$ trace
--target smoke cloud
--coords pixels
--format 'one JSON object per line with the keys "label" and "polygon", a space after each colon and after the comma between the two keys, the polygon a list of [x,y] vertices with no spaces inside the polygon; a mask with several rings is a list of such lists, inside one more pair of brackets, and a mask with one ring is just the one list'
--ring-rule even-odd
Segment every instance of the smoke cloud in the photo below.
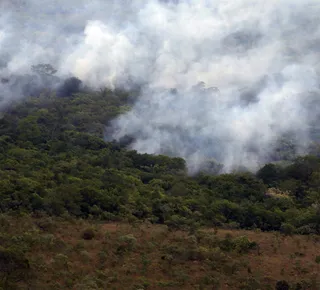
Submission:
{"label": "smoke cloud", "polygon": [[[230,171],[243,166],[255,171],[262,163],[269,161],[278,139],[285,134],[292,136],[297,148],[297,153],[304,153],[310,140],[310,127],[319,121],[320,106],[319,82],[320,60],[320,4],[318,0],[232,0],[180,0],[175,1],[113,0],[72,1],[52,0],[3,0],[0,5],[0,77],[5,78],[11,75],[28,74],[32,64],[51,63],[57,68],[58,77],[75,76],[93,87],[123,87],[129,89],[137,85],[143,88],[141,95],[130,112],[120,116],[111,124],[112,134],[105,138],[120,140],[127,136],[134,137],[130,147],[140,152],[163,153],[186,158],[191,173],[203,168],[209,159],[214,159],[223,164],[223,171]],[[15,96],[6,92],[3,98]]]}

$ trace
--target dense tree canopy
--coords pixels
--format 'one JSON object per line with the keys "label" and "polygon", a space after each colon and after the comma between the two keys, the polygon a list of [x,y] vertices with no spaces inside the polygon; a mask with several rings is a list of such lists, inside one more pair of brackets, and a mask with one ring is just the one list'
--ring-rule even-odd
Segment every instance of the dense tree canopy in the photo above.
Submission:
{"label": "dense tree canopy", "polygon": [[255,174],[244,172],[214,176],[204,173],[191,177],[187,175],[186,165],[184,159],[142,154],[126,149],[123,144],[114,142],[105,142],[105,127],[108,122],[121,113],[127,111],[131,100],[127,92],[104,90],[94,93],[79,92],[80,81],[76,79],[66,80],[64,98],[54,94],[44,93],[37,97],[31,97],[8,108],[0,121],[0,212],[18,211],[23,212],[46,212],[52,215],[62,215],[66,213],[83,218],[92,217],[105,220],[132,219],[147,219],[155,223],[162,223],[182,227],[189,227],[196,224],[243,228],[259,228],[263,230],[279,230],[290,227],[303,234],[320,232],[320,183],[320,158],[316,156],[299,157],[287,167],[268,163]]}

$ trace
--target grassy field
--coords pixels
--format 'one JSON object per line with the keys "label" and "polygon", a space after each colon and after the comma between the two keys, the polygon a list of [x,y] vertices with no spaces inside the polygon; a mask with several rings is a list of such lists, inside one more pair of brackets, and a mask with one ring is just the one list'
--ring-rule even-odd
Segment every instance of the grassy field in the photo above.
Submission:
{"label": "grassy field", "polygon": [[[0,215],[1,243],[0,262],[2,285],[3,289],[156,289],[275,289],[277,281],[286,280],[292,289],[320,289],[320,236],[283,236],[277,232],[269,233],[254,231],[214,229],[199,229],[192,232],[174,231],[165,226],[145,223],[99,223],[68,218],[34,217],[27,216],[17,217]],[[5,258],[10,254],[11,259]]]}

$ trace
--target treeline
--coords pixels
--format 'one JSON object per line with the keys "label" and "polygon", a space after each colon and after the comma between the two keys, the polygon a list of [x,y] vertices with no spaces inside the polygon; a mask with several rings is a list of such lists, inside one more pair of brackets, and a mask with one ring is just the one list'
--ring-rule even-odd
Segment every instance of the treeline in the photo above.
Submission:
{"label": "treeline", "polygon": [[0,212],[12,212],[45,213],[56,216],[71,215],[76,217],[102,219],[107,221],[146,219],[154,223],[166,224],[173,228],[190,228],[202,225],[235,228],[258,228],[265,231],[280,230],[288,234],[296,232],[303,234],[320,233],[320,156],[310,156],[300,157],[286,167],[268,163],[256,174],[245,172],[226,174],[216,176],[204,173],[191,177],[187,175],[186,165],[184,159],[142,154],[128,150],[118,143],[104,141],[105,125],[115,117],[128,110],[129,96],[126,92],[105,90],[97,93],[79,93],[67,98],[57,97],[48,93],[37,97],[29,98],[8,108],[0,121]]}

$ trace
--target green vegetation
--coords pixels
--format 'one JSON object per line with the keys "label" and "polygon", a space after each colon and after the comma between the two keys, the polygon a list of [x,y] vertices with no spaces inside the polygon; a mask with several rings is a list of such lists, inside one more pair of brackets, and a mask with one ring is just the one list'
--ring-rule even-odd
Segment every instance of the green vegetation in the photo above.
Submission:
{"label": "green vegetation", "polygon": [[[284,167],[279,164],[267,164],[255,174],[244,172],[216,175],[201,172],[195,176],[188,176],[184,159],[142,154],[127,149],[122,143],[105,141],[106,124],[118,115],[130,109],[132,97],[121,91],[102,90],[96,93],[78,93],[68,97],[57,97],[51,92],[44,92],[41,96],[28,98],[7,108],[0,121],[0,289],[76,289],[227,289],[303,289],[318,289],[319,284],[318,273],[320,261],[315,249],[320,231],[320,157],[316,154],[297,158]],[[41,71],[51,70],[46,67],[37,67]],[[296,234],[309,235],[304,237],[297,238]],[[310,248],[301,247],[301,241]],[[286,244],[281,248],[282,240]]]}
{"label": "green vegetation", "polygon": [[75,217],[92,218],[108,221],[126,220],[132,222],[138,219],[167,225],[173,229],[188,229],[200,226],[214,226],[231,228],[260,229],[265,231],[280,230],[287,234],[299,233],[304,234],[318,234],[320,230],[320,158],[316,156],[299,157],[287,167],[268,163],[256,175],[246,172],[242,172],[215,176],[203,173],[193,177],[187,176],[185,161],[180,158],[142,154],[125,149],[121,144],[104,141],[105,124],[124,111],[128,110],[131,100],[127,92],[104,90],[98,93],[79,93],[67,98],[54,97],[49,92],[13,105],[5,112],[0,122],[0,184],[1,212],[39,213],[44,212],[50,215],[61,216],[68,214]]}

